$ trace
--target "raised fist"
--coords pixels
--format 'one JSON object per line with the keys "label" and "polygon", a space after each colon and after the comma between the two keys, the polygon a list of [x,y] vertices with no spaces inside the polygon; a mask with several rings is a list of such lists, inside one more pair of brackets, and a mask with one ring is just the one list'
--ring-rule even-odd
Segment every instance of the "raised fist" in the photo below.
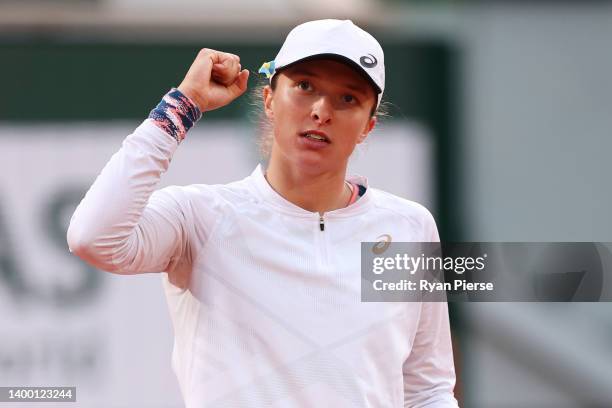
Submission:
{"label": "raised fist", "polygon": [[178,89],[198,105],[199,109],[203,112],[213,110],[228,104],[246,91],[249,74],[247,69],[241,70],[240,59],[237,55],[205,48],[199,52]]}

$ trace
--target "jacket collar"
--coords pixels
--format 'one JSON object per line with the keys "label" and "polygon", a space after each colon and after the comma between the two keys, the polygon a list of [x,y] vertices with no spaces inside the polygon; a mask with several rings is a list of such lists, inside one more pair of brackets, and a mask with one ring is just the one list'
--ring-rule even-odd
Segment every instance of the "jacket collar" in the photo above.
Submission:
{"label": "jacket collar", "polygon": [[[248,178],[248,179],[254,186],[257,194],[259,198],[281,211],[290,214],[308,217],[319,216],[317,213],[306,210],[289,201],[283,197],[272,188],[265,177],[265,171],[260,163]],[[341,217],[348,216],[352,216],[367,211],[373,204],[372,192],[368,184],[367,178],[359,175],[348,176],[348,180],[357,184],[365,186],[367,189],[364,195],[355,202],[349,206],[331,211],[325,213],[325,216]]]}

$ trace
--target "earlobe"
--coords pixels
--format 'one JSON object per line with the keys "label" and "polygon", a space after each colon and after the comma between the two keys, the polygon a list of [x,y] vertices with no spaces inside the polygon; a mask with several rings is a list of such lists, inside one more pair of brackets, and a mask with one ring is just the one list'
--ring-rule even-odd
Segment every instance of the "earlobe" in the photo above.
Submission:
{"label": "earlobe", "polygon": [[365,130],[359,137],[357,143],[361,143],[364,141],[375,126],[377,122],[377,118],[372,116],[369,120]]}

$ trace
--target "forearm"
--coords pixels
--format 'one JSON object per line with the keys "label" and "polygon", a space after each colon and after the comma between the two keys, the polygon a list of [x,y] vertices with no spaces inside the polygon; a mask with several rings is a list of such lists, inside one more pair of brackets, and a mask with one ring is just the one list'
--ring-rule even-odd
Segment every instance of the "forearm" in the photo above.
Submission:
{"label": "forearm", "polygon": [[411,353],[409,357],[405,362],[403,367],[404,377],[405,407],[418,408],[457,408],[457,402],[454,396],[455,372],[447,304],[443,302],[424,302],[422,307],[418,330],[415,336]]}
{"label": "forearm", "polygon": [[[146,207],[163,174],[168,168],[172,157],[179,143],[193,124],[199,117],[199,110],[191,106],[187,106],[175,97],[181,94],[167,94],[159,105],[151,113],[150,117],[125,139],[120,150],[112,156],[77,208],[71,220],[68,232],[68,242],[70,250],[85,260],[102,269],[116,272],[130,269],[143,252],[154,248],[146,248],[143,235],[158,227],[151,225],[153,220],[143,216]],[[181,232],[169,225],[172,229],[167,235],[173,236]],[[158,245],[164,245],[164,235]]]}

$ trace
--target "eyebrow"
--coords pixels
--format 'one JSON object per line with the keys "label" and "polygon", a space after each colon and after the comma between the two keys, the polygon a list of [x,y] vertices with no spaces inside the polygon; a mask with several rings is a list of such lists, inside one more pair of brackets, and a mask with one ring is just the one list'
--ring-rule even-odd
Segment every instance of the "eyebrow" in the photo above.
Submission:
{"label": "eyebrow", "polygon": [[[342,85],[347,88],[356,92],[358,92],[364,95],[367,95],[367,88],[364,86],[355,84],[355,83],[350,82],[348,83],[343,83]],[[313,72],[303,68],[297,68],[293,70],[293,74],[311,76],[316,78],[320,78],[321,76]]]}

